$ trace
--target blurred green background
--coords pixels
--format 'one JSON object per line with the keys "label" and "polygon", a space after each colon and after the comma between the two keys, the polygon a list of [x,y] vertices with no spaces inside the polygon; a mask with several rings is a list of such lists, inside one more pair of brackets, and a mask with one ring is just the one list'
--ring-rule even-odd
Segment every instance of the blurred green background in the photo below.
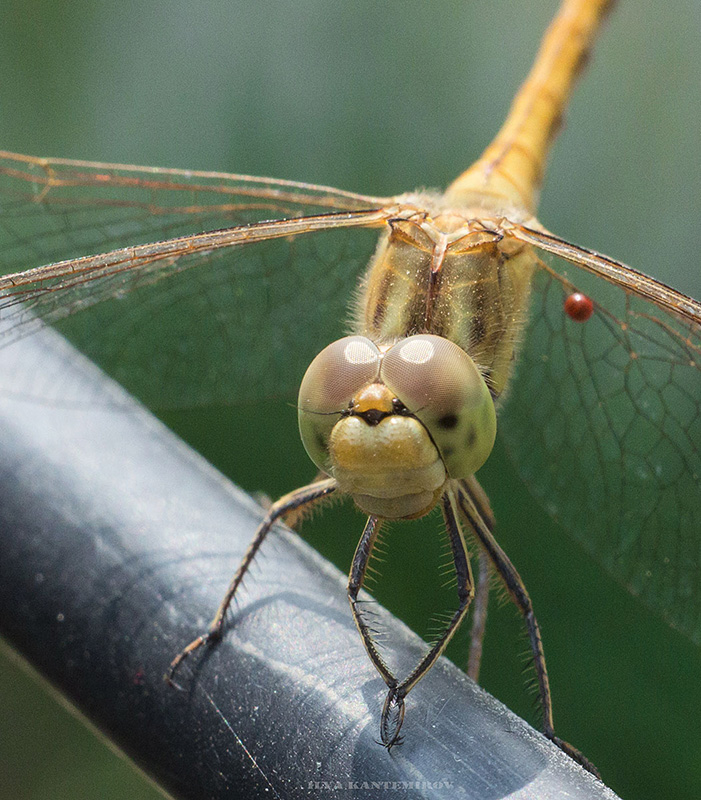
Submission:
{"label": "blurred green background", "polygon": [[[390,194],[421,186],[444,187],[490,141],[528,68],[540,36],[556,7],[555,0],[467,0],[441,3],[307,0],[282,3],[222,0],[127,3],[4,0],[0,34],[0,148],[33,154],[249,173],[328,184],[365,193]],[[556,144],[541,207],[541,221],[559,235],[618,258],[695,296],[701,294],[699,271],[701,184],[699,125],[701,110],[701,7],[697,1],[620,0],[574,100],[565,131]],[[698,649],[648,612],[604,574],[533,502],[500,451],[481,473],[497,514],[499,538],[529,587],[542,628],[554,696],[557,731],[594,760],[608,784],[624,798],[687,798],[701,795],[701,666]],[[5,657],[0,669],[0,798],[147,798],[158,794]],[[297,439],[294,409],[267,403],[230,412],[222,409],[163,414],[167,422],[245,489],[277,495],[311,478],[314,473]],[[493,605],[481,683],[511,708],[535,722],[520,671],[526,646],[512,608]],[[427,528],[401,531],[402,541],[391,543],[403,570],[418,581],[405,598],[399,590],[407,582],[392,561],[380,598],[419,632],[425,630],[426,603],[420,577],[436,519]],[[363,522],[358,513],[333,510],[303,532],[319,550],[346,571]],[[452,647],[451,657],[464,665],[464,648]]]}

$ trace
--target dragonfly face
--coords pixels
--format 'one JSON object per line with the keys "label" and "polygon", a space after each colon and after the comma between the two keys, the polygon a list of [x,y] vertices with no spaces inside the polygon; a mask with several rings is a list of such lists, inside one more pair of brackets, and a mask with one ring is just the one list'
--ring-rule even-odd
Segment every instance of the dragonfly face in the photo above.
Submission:
{"label": "dragonfly face", "polygon": [[[554,261],[536,272],[528,328],[523,338],[522,363],[500,408],[500,430],[535,494],[616,574],[655,607],[674,608],[693,626],[693,554],[676,546],[685,540],[695,518],[688,500],[694,497],[694,455],[689,443],[697,442],[693,399],[696,385],[685,369],[694,363],[694,328],[686,329],[677,316],[648,299],[612,288],[599,276],[587,276],[576,266]],[[108,365],[112,365],[146,398],[154,390],[137,374],[145,356],[138,352],[125,355],[123,345],[130,337],[121,337],[120,349],[101,336],[101,331],[126,332],[146,318],[145,337],[149,337],[148,313],[166,320],[166,329],[182,333],[193,324],[168,315],[166,306],[178,304],[178,293],[169,291],[154,273],[151,285],[147,269],[140,274],[140,292],[126,292],[120,306],[129,309],[130,322],[119,321],[119,313],[94,307],[96,323],[90,333],[79,333],[80,315],[68,316],[62,324]],[[100,239],[122,225],[125,232],[134,219],[116,217],[116,203],[97,238],[85,244],[86,253],[158,238],[180,230],[190,233],[195,214],[165,212],[168,207],[188,205],[178,201],[153,206],[151,235],[138,233],[130,239]],[[292,250],[303,265],[295,277],[315,263],[339,268],[327,275],[345,301],[347,283],[341,274],[339,254],[350,240],[341,229],[318,235],[318,246],[306,245],[300,237],[289,253],[284,242],[264,244],[282,254],[281,263],[291,263]],[[121,195],[146,221],[146,193],[188,199],[194,183],[184,177],[179,190],[168,179],[158,186],[137,183],[131,196],[118,171],[102,170],[114,195]],[[276,260],[278,254],[258,259],[256,255],[236,257],[238,288],[245,296],[267,297],[271,316],[284,307],[281,298],[289,289],[282,274],[280,297],[266,295],[250,274]],[[268,375],[280,365],[278,386],[257,386],[256,394],[270,394],[290,387],[300,375],[274,356],[278,339],[265,335],[255,358]],[[173,383],[156,390],[169,400],[181,392],[183,381],[194,403],[211,399],[196,395],[195,384],[206,387],[211,364],[191,359],[197,366],[193,380],[172,374],[175,352],[159,355]],[[594,316],[578,330],[562,312],[562,301],[575,288],[584,290],[595,302]],[[47,227],[36,239],[31,265],[62,258],[58,232]],[[214,202],[194,228],[202,231],[236,223],[235,213]],[[240,325],[241,319],[221,324],[222,309],[214,307],[215,324],[206,322],[203,338],[216,343]],[[235,298],[237,290],[210,257],[211,277],[201,277],[203,295],[218,286]],[[25,209],[43,208],[54,219],[69,193],[58,184],[45,194],[46,206],[26,204]],[[76,195],[109,209],[108,192],[100,196],[97,181],[74,184]],[[674,565],[674,589],[666,583],[651,586],[657,579],[656,561]],[[630,408],[631,397],[637,397],[641,419],[631,427],[629,416],[617,423],[618,408]],[[326,329],[313,331],[314,344],[300,358],[311,359],[318,344],[331,340]],[[344,313],[326,296],[324,308],[329,319]],[[245,384],[245,373],[231,373],[224,381],[237,386]],[[50,320],[48,301],[36,296],[38,310]],[[201,285],[184,270],[180,275],[190,287]],[[315,288],[324,272],[323,265],[313,273]],[[303,212],[290,201],[286,207],[292,215]],[[639,500],[660,497],[658,508]],[[621,483],[618,466],[629,465]],[[6,252],[9,266],[21,266]],[[685,466],[676,469],[674,452]],[[64,313],[57,298],[56,317]],[[604,476],[593,485],[590,476]],[[662,447],[668,455],[658,459]]]}
{"label": "dragonfly face", "polygon": [[300,430],[307,452],[319,468],[337,480],[341,491],[351,494],[362,511],[390,519],[419,517],[432,509],[438,501],[448,478],[466,478],[478,471],[492,450],[496,432],[496,418],[492,398],[484,379],[470,357],[454,343],[440,336],[413,335],[380,349],[371,340],[360,336],[347,337],[330,345],[312,362],[301,385],[298,403]]}

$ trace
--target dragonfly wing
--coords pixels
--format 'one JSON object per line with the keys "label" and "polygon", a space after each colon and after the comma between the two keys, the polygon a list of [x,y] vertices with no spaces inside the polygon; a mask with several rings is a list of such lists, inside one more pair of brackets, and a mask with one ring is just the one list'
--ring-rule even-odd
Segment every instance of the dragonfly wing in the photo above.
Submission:
{"label": "dragonfly wing", "polygon": [[356,229],[383,224],[383,200],[305,184],[237,176],[39,159],[2,153],[0,160],[0,271],[9,277],[0,280],[0,347],[49,321],[147,404],[156,407],[187,407],[215,403],[235,403],[293,394],[308,362],[329,340],[343,334],[347,299],[376,242],[377,232]]}
{"label": "dragonfly wing", "polygon": [[[533,280],[530,320],[518,364],[499,416],[500,431],[522,477],[543,505],[605,568],[647,604],[699,644],[701,638],[701,304],[611,260],[525,228],[516,238],[534,245],[547,245]],[[586,322],[577,322],[563,311],[564,300],[575,290],[587,295],[594,302],[594,313]]]}

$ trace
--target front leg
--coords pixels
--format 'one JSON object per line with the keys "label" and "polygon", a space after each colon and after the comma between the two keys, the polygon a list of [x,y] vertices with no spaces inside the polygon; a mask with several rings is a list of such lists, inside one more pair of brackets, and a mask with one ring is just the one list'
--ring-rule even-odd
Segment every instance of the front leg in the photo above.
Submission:
{"label": "front leg", "polygon": [[349,577],[348,595],[355,621],[370,659],[382,677],[389,689],[382,713],[380,731],[382,743],[388,749],[401,742],[400,731],[404,718],[404,699],[409,692],[428,672],[442,653],[464,617],[474,594],[474,586],[468,552],[458,520],[453,492],[448,488],[442,499],[443,515],[452,550],[458,583],[458,607],[441,635],[435,640],[426,654],[404,680],[399,681],[382,658],[374,641],[372,632],[362,616],[357,597],[364,580],[368,564],[379,530],[379,519],[373,516],[369,518],[355,553]]}
{"label": "front leg", "polygon": [[298,489],[282,497],[270,506],[265,517],[259,526],[227,591],[206,633],[200,635],[184,648],[172,661],[164,677],[168,684],[175,687],[174,675],[184,660],[203,645],[213,643],[220,639],[227,612],[242,581],[264,540],[276,521],[287,514],[303,508],[326,497],[337,489],[337,485],[335,479],[327,478]]}

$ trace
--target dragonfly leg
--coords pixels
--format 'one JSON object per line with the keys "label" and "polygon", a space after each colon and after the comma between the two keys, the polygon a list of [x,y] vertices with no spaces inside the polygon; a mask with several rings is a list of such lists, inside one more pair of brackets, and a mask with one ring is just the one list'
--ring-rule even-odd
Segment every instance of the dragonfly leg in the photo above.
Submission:
{"label": "dragonfly leg", "polygon": [[461,511],[491,560],[496,571],[504,583],[512,599],[522,614],[528,633],[538,685],[539,700],[541,705],[543,730],[544,735],[578,763],[598,777],[599,774],[594,765],[577,749],[555,735],[553,719],[552,700],[540,629],[534,611],[531,599],[519,574],[506,554],[496,541],[489,527],[479,510],[480,502],[479,493],[485,494],[474,477],[460,482],[458,497]]}
{"label": "dragonfly leg", "polygon": [[[333,500],[333,494],[328,494],[311,503],[290,508],[282,517],[282,522],[289,528],[298,532],[305,518],[311,513],[313,508],[316,512],[323,504],[322,500]],[[319,471],[312,482],[312,485],[329,478],[326,473]],[[269,500],[267,504],[262,506],[264,509],[268,510],[272,504]]]}
{"label": "dragonfly leg", "polygon": [[445,629],[432,645],[424,657],[401,683],[393,674],[380,654],[374,641],[372,632],[363,618],[357,598],[364,579],[368,563],[379,529],[379,520],[375,517],[369,518],[355,554],[349,577],[348,594],[355,621],[371,660],[387,685],[389,690],[383,709],[380,730],[382,744],[388,749],[401,742],[400,731],[404,718],[404,699],[409,692],[430,669],[443,651],[462,620],[474,595],[474,587],[469,557],[463,535],[458,520],[453,493],[450,489],[443,495],[442,508],[453,555],[458,583],[458,593],[459,605]]}
{"label": "dragonfly leg", "polygon": [[372,551],[377,539],[381,525],[380,519],[375,516],[369,516],[354,555],[350,570],[347,591],[354,619],[369,657],[375,667],[389,688],[397,686],[398,681],[382,657],[374,641],[371,630],[361,610],[358,594],[364,582]]}
{"label": "dragonfly leg", "polygon": [[291,512],[314,503],[334,492],[337,487],[336,480],[326,478],[300,488],[282,497],[270,506],[246,551],[242,561],[230,584],[206,633],[199,636],[184,648],[172,661],[165,675],[165,680],[169,685],[178,687],[173,677],[183,661],[202,645],[213,643],[221,639],[226,614],[241,583],[254,558],[275,522]]}

